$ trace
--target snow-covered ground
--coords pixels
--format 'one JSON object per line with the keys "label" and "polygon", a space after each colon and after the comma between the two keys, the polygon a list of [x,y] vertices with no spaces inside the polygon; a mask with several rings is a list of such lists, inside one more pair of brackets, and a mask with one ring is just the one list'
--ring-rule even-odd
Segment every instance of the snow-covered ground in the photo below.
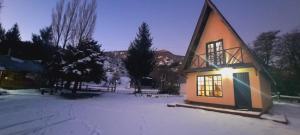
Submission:
{"label": "snow-covered ground", "polygon": [[185,108],[174,108],[166,107],[166,103],[182,102],[183,98],[179,96],[161,97],[157,98],[142,96],[135,96],[129,93],[130,91],[119,91],[116,93],[104,93],[98,96],[73,100],[57,96],[43,96],[36,94],[19,94],[0,96],[0,135],[25,135],[29,134],[48,135],[141,135],[199,135],[201,134],[214,135],[299,135],[300,131],[300,105],[283,103],[275,103],[272,113],[285,113],[290,121],[289,126],[271,121],[245,117],[235,115]]}

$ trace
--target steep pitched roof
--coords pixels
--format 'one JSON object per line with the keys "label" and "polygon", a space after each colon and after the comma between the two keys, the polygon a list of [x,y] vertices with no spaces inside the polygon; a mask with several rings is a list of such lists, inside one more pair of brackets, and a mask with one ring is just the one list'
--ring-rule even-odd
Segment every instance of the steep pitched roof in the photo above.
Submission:
{"label": "steep pitched roof", "polygon": [[257,64],[263,71],[270,80],[275,84],[277,84],[269,73],[261,63],[260,61],[253,53],[248,47],[245,43],[237,33],[226,19],[213,3],[212,4],[211,0],[205,0],[204,6],[203,7],[195,29],[189,46],[185,56],[185,58],[183,62],[183,70],[185,70],[190,66],[192,59],[194,55],[199,42],[202,35],[207,22],[209,16],[212,11],[216,12],[217,15],[220,16],[221,19],[227,27],[239,41],[241,45],[251,56],[257,63]]}

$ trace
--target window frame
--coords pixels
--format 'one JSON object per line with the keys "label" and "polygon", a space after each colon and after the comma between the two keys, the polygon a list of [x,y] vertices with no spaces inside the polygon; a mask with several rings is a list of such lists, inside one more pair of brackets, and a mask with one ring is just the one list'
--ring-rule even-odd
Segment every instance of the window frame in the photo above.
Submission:
{"label": "window frame", "polygon": [[[222,65],[226,64],[225,52],[223,39],[219,39],[219,40],[208,42],[206,44],[206,60],[207,60],[206,64],[209,68],[209,66],[218,65]],[[217,51],[217,46],[215,45],[219,42],[221,42],[222,46],[222,50]],[[210,56],[213,56],[213,62],[212,64],[208,63],[210,62],[209,60]],[[224,58],[219,58],[217,55],[218,52],[222,52],[222,57]],[[209,44],[210,46],[212,43],[213,47],[211,48],[209,48]],[[209,49],[213,49],[213,52],[209,52]],[[219,60],[220,64],[218,62]]]}
{"label": "window frame", "polygon": [[[222,80],[223,82],[222,75],[220,74],[214,74],[210,75],[197,75],[196,78],[196,95],[202,97],[213,97],[222,98],[224,94],[223,91],[223,85]],[[215,96],[215,92],[213,91],[215,91],[214,78],[216,76],[220,76],[221,78],[220,83],[221,81],[221,86],[220,84],[221,88],[222,96]],[[212,92],[213,93],[212,96],[207,96],[206,93],[206,84],[205,80],[206,82],[205,78],[208,76],[211,76],[212,78],[212,82],[213,86],[211,87],[213,87]],[[200,92],[201,93],[201,90],[200,91],[199,89],[198,79],[199,77],[203,77],[204,79],[204,92],[203,96],[202,93],[201,95],[197,94],[199,93],[199,90]]]}

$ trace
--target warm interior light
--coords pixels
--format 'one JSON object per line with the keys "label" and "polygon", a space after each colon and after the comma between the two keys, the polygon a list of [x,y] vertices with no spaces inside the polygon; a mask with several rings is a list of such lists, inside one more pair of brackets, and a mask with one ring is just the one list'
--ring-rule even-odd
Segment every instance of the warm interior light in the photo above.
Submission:
{"label": "warm interior light", "polygon": [[222,68],[221,70],[220,68],[220,73],[221,73],[223,77],[232,77],[233,69],[231,68]]}

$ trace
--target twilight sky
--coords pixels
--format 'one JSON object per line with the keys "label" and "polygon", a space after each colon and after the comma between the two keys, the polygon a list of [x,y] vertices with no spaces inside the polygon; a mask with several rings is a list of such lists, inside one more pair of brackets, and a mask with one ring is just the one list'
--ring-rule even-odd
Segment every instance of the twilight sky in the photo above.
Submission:
{"label": "twilight sky", "polygon": [[[202,7],[205,0],[98,0],[98,8],[97,12],[98,16],[94,38],[102,44],[105,51],[116,50],[123,50],[128,48],[129,44],[134,38],[140,24],[144,21],[149,24],[152,35],[154,39],[154,43],[153,47],[159,49],[166,49],[171,51],[176,54],[184,55],[186,51],[190,41]],[[258,34],[265,31],[274,30],[280,30],[284,33],[300,27],[300,0],[213,0],[217,7],[246,43],[252,43]],[[6,29],[11,28],[14,23],[18,23],[20,28],[22,40],[30,40],[32,33],[38,33],[39,29],[43,28],[51,24],[51,12],[58,0],[5,0],[0,15],[0,21]]]}

